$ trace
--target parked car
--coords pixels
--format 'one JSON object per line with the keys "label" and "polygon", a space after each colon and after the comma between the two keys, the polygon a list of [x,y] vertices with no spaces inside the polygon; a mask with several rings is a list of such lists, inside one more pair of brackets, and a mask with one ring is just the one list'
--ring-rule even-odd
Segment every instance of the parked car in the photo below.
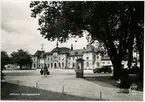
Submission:
{"label": "parked car", "polygon": [[98,73],[102,73],[100,72],[108,73],[106,72],[111,73],[112,73],[112,71],[111,66],[104,66],[101,68],[96,68],[92,71],[95,73],[97,72]]}

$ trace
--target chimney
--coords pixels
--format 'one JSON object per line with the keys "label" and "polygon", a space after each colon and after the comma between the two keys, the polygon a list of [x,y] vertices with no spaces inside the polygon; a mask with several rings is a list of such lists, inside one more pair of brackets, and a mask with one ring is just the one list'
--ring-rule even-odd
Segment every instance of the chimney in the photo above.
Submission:
{"label": "chimney", "polygon": [[73,44],[71,44],[71,50],[73,50]]}

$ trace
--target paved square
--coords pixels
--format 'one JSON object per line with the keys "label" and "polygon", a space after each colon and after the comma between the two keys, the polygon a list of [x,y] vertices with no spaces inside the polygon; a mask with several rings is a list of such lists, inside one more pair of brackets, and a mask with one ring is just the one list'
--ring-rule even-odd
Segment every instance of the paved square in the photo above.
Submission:
{"label": "paved square", "polygon": [[[104,99],[114,101],[143,101],[143,92],[140,92],[138,91],[134,93],[128,94],[120,94],[116,92],[120,89],[119,88],[107,86],[102,85],[95,83],[92,82],[84,79],[78,78],[75,77],[75,72],[74,70],[58,69],[49,69],[50,73],[50,75],[46,77],[40,75],[40,69],[36,69],[38,70],[5,70],[4,72],[6,75],[6,80],[9,82],[13,83],[17,83],[17,79],[18,81],[19,79],[18,84],[28,86],[32,86],[36,87],[36,83],[37,83],[37,87],[42,89],[49,90],[53,91],[60,92],[64,91],[64,93],[74,95],[87,97],[97,99],[101,98],[100,97],[100,91],[102,94],[102,99]],[[111,74],[106,74],[102,73],[102,74],[93,73],[92,70],[86,70],[84,71],[84,75],[85,77],[100,76],[111,76]],[[10,81],[13,80],[15,81]]]}

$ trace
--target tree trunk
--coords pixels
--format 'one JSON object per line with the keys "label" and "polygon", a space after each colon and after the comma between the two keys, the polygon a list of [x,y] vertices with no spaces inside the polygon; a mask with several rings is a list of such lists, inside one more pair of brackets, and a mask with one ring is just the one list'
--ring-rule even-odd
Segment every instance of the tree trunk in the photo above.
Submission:
{"label": "tree trunk", "polygon": [[108,54],[110,57],[113,67],[113,77],[114,79],[118,79],[120,77],[122,69],[121,66],[121,61],[122,61],[118,53],[117,52],[117,51],[113,43],[109,42],[111,43],[107,43],[105,44],[108,52]]}
{"label": "tree trunk", "polygon": [[121,68],[121,61],[117,59],[119,58],[115,57],[113,61],[112,59],[113,69],[114,67],[113,72],[113,77],[114,79],[118,79],[120,77],[122,69]]}
{"label": "tree trunk", "polygon": [[132,30],[129,36],[128,50],[128,68],[131,68],[131,66],[133,59],[133,45],[134,41],[133,43],[134,39],[134,36],[132,32]]}

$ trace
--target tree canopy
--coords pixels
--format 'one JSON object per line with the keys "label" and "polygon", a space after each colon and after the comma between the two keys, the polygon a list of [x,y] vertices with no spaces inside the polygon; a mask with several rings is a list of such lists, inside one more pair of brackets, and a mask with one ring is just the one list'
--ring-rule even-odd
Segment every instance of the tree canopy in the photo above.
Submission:
{"label": "tree canopy", "polygon": [[[128,62],[131,62],[132,58],[133,44],[134,38],[142,38],[143,34],[144,10],[144,3],[142,2],[136,2],[132,1],[128,2],[123,2],[119,1],[119,2],[100,1],[96,2],[92,1],[76,1],[78,2],[72,1],[53,1],[49,2],[45,1],[32,1],[30,4],[31,12],[32,10],[31,16],[35,18],[38,17],[38,21],[40,26],[38,29],[39,30],[41,35],[46,39],[53,41],[56,39],[61,42],[64,42],[71,37],[75,37],[77,36],[82,37],[84,31],[87,31],[91,37],[91,42],[93,42],[97,40],[103,43],[105,46],[112,62],[114,69],[113,77],[117,78],[120,76],[121,70],[121,62],[125,55],[128,53]],[[138,40],[137,39],[138,43],[142,43]]]}
{"label": "tree canopy", "polygon": [[1,51],[1,67],[3,71],[5,65],[10,63],[10,58],[7,53],[6,51]]}
{"label": "tree canopy", "polygon": [[31,55],[26,51],[24,51],[21,49],[19,50],[17,51],[19,52],[12,52],[11,55],[12,60],[13,58],[13,63],[14,63],[20,66],[20,68],[21,70],[24,65],[29,65],[29,67],[31,67],[32,61]]}

